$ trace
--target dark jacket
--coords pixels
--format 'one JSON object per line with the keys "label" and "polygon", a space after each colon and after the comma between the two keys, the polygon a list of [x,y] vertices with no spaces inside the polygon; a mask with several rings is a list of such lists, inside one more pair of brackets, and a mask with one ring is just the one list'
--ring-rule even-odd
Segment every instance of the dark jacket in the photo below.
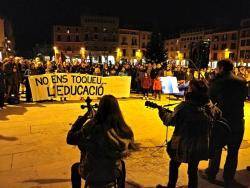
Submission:
{"label": "dark jacket", "polygon": [[0,70],[0,93],[5,93],[5,75],[3,70]]}
{"label": "dark jacket", "polygon": [[244,102],[246,98],[247,94],[247,92],[246,81],[236,76],[231,73],[225,73],[217,76],[216,76],[214,80],[212,80],[209,90],[209,94],[213,103],[217,103],[217,105],[221,110],[223,114],[223,117],[227,119],[230,123],[232,131],[235,132],[242,132],[244,128],[243,126],[242,128],[242,123],[239,124],[234,122],[240,122],[243,120],[244,116]]}
{"label": "dark jacket", "polygon": [[205,105],[201,106],[191,101],[184,101],[178,105],[175,109],[173,113],[170,113],[166,111],[160,112],[160,117],[166,126],[170,125],[176,127],[169,145],[168,143],[168,150],[172,149],[173,152],[172,155],[168,152],[171,158],[180,162],[188,163],[192,160],[200,161],[201,160],[208,160],[209,156],[209,132],[211,124],[210,125],[211,120],[211,116],[219,116],[219,109],[213,110],[216,106],[209,105],[211,106]]}
{"label": "dark jacket", "polygon": [[126,153],[128,149],[129,144],[131,143],[131,139],[123,139],[112,129],[104,131],[103,126],[97,123],[95,119],[88,120],[86,115],[79,118],[74,124],[68,134],[67,139],[67,143],[73,145],[77,145],[81,151],[80,172],[81,176],[89,181],[102,182],[106,181],[108,182],[113,181],[118,175],[118,170],[121,166],[121,160]]}

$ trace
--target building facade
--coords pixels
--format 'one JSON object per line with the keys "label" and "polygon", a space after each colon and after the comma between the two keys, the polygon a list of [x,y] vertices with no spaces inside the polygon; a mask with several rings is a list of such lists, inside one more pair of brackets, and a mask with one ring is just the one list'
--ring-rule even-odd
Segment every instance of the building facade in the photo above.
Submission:
{"label": "building facade", "polygon": [[55,54],[59,55],[62,53],[67,56],[71,57],[75,57],[79,56],[84,59],[88,61],[92,60],[94,62],[104,62],[125,60],[131,62],[137,60],[141,60],[146,51],[147,44],[150,40],[151,34],[150,32],[144,31],[125,29],[119,29],[119,19],[115,17],[86,16],[81,16],[81,26],[65,26],[55,25],[53,28],[53,42]]}
{"label": "building facade", "polygon": [[81,18],[82,36],[83,34],[84,47],[89,56],[99,58],[104,55],[105,56],[114,56],[116,55],[116,51],[118,44],[118,35],[119,23],[119,19],[115,17],[110,17],[90,16],[82,16]]}
{"label": "building facade", "polygon": [[238,59],[241,62],[246,63],[250,63],[250,17],[249,19],[245,19],[241,21],[241,27],[239,33],[239,40]]}
{"label": "building facade", "polygon": [[129,62],[133,62],[140,61],[144,58],[146,51],[146,50],[148,44],[151,39],[151,32],[145,31],[136,30],[126,29],[119,29],[119,43],[118,50],[120,55],[118,58],[118,59],[122,59]]}
{"label": "building facade", "polygon": [[237,61],[238,59],[238,44],[239,34],[238,30],[230,30],[232,31],[228,31],[216,32],[212,34],[211,42],[210,47],[210,60],[213,61],[218,61],[224,59],[230,59],[234,61]]}
{"label": "building facade", "polygon": [[79,55],[82,47],[84,46],[83,41],[83,36],[81,31],[81,27],[75,26],[68,26],[56,25],[53,28],[53,30],[54,50],[56,54],[63,52],[62,53],[68,56],[75,56]]}
{"label": "building facade", "polygon": [[188,60],[190,52],[190,45],[192,42],[205,41],[210,41],[210,52],[209,59],[211,63],[216,62],[223,59],[230,59],[234,61],[236,65],[241,65],[250,66],[250,18],[242,20],[239,28],[229,29],[222,30],[214,29],[195,31],[180,33],[178,37],[172,38],[165,40],[165,48],[167,52],[168,56],[168,60],[173,60],[177,61]]}

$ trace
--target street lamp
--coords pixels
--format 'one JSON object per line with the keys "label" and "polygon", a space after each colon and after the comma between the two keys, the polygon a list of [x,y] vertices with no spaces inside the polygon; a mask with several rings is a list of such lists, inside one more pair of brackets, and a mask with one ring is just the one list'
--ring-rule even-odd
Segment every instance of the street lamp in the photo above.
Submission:
{"label": "street lamp", "polygon": [[86,53],[86,51],[84,47],[81,47],[80,52],[82,60],[83,59],[85,59]]}
{"label": "street lamp", "polygon": [[122,52],[120,48],[117,48],[116,53],[117,51],[116,61],[119,62],[121,60],[122,56]]}
{"label": "street lamp", "polygon": [[229,59],[230,51],[227,47],[225,50],[225,59]]}

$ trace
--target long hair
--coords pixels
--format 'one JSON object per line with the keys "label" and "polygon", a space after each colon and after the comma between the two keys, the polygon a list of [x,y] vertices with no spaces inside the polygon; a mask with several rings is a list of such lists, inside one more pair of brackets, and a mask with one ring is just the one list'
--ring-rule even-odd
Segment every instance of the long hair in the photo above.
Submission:
{"label": "long hair", "polygon": [[99,104],[99,107],[95,116],[95,121],[96,119],[97,123],[101,124],[105,132],[111,129],[114,129],[115,131],[120,137],[125,138],[132,139],[133,137],[133,133],[131,129],[126,123],[124,119],[117,100],[114,96],[110,95],[106,95],[102,97]]}
{"label": "long hair", "polygon": [[187,92],[185,96],[186,100],[196,103],[198,105],[202,105],[200,106],[207,104],[209,102],[208,89],[208,88],[205,82],[202,80],[200,80],[194,79],[190,81],[189,86],[191,88],[191,92]]}

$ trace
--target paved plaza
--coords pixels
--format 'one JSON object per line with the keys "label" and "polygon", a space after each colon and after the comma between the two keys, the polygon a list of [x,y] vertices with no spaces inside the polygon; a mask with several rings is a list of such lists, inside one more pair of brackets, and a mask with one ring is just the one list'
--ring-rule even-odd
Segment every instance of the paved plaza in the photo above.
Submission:
{"label": "paved plaza", "polygon": [[[0,112],[0,188],[41,188],[45,187],[58,188],[70,188],[70,171],[71,165],[79,160],[79,151],[77,147],[71,146],[66,144],[66,136],[71,124],[80,115],[84,113],[80,106],[81,102],[52,102],[21,104],[17,106],[8,106],[5,110]],[[127,176],[127,187],[155,187],[156,184],[166,184],[168,175],[168,164],[169,160],[164,147],[160,147],[166,138],[166,128],[159,119],[157,110],[148,109],[143,106],[145,101],[135,96],[131,98],[118,100],[126,121],[133,130],[135,135],[135,141],[140,146],[140,150],[132,153],[126,160]],[[236,176],[236,180],[245,187],[250,187],[250,173],[245,170],[247,165],[250,165],[250,103],[246,103],[245,107],[246,129],[243,143],[239,155],[239,163]],[[178,184],[180,186],[187,185],[187,167],[184,163],[180,169]],[[220,187],[208,183],[199,178],[199,187],[204,188],[213,188]],[[170,101],[164,96],[160,104],[175,103],[179,101]],[[206,168],[208,162],[201,162],[199,167],[202,169]],[[221,168],[223,168],[226,153],[224,150]],[[173,128],[169,128],[168,139],[172,135]],[[222,170],[218,177],[221,181]]]}

